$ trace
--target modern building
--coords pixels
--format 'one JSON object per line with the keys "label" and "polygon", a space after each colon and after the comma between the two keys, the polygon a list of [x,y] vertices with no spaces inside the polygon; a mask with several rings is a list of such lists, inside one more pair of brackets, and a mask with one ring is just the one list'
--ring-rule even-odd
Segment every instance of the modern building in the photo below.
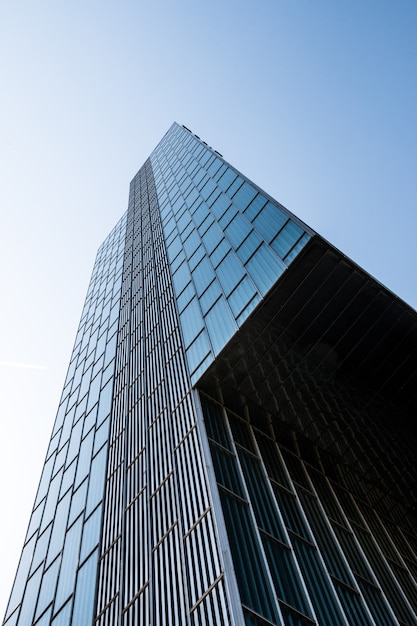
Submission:
{"label": "modern building", "polygon": [[310,626],[412,626],[417,624],[417,521],[415,412],[417,387],[417,313],[400,300],[225,161],[222,156],[186,128],[174,123],[131,183],[128,209],[98,251],[45,463],[4,623],[8,626]]}

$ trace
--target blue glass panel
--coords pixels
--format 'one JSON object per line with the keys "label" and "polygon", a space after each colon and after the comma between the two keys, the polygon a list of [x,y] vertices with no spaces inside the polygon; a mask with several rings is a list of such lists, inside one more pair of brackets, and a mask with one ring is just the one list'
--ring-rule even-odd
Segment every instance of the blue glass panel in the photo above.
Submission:
{"label": "blue glass panel", "polygon": [[215,183],[212,179],[208,179],[201,191],[201,196],[206,200],[214,190],[216,188],[216,184]]}
{"label": "blue glass panel", "polygon": [[54,517],[60,488],[63,471],[61,470],[51,481],[46,502],[42,520],[41,529],[45,529],[47,525],[51,522]]}
{"label": "blue glass panel", "polygon": [[35,571],[40,564],[44,559],[46,555],[47,550],[52,527],[51,523],[42,534],[38,537],[31,567],[31,572]]}
{"label": "blue glass panel", "polygon": [[21,600],[23,594],[24,588],[29,571],[35,546],[35,537],[33,537],[24,547],[21,555],[18,568],[15,579],[6,614],[6,616],[10,615],[11,613],[17,606]]}
{"label": "blue glass panel", "polygon": [[218,221],[223,230],[227,227],[238,212],[237,208],[233,203],[225,212],[219,220]]}
{"label": "blue glass panel", "polygon": [[42,568],[39,568],[27,582],[26,588],[19,616],[19,621],[21,625],[32,624],[36,602],[39,591],[40,582],[41,580]]}
{"label": "blue glass panel", "polygon": [[247,275],[243,279],[230,295],[228,298],[228,301],[231,308],[235,317],[237,318],[246,306],[252,299],[256,293],[256,289],[253,283]]}
{"label": "blue glass panel", "polygon": [[72,499],[68,524],[72,523],[84,509],[85,505],[86,496],[87,488],[87,479],[74,493]]}
{"label": "blue glass panel", "polygon": [[234,196],[233,200],[242,212],[247,207],[257,194],[257,192],[249,183],[245,182],[243,184]]}
{"label": "blue glass panel", "polygon": [[234,195],[237,191],[242,186],[244,181],[243,180],[239,175],[230,186],[227,190],[228,195],[231,197],[235,196]]}
{"label": "blue glass panel", "polygon": [[53,560],[62,549],[65,532],[69,510],[71,496],[70,492],[67,492],[63,499],[59,502],[56,510],[48,553],[47,564]]}
{"label": "blue glass panel", "polygon": [[218,298],[223,294],[218,283],[216,279],[212,283],[200,298],[200,304],[203,314],[207,313],[207,312]]}
{"label": "blue glass panel", "polygon": [[311,237],[308,233],[304,233],[304,234],[301,238],[297,243],[286,256],[284,261],[288,264],[290,264],[292,260],[293,260],[306,244],[310,239]]}
{"label": "blue glass panel", "polygon": [[80,558],[80,562],[82,562],[98,544],[100,538],[102,507],[99,506],[84,523],[84,527],[81,546]]}
{"label": "blue glass panel", "polygon": [[282,258],[286,257],[285,256],[295,244],[301,236],[304,230],[297,224],[295,222],[289,221],[271,244],[272,247],[277,253]]}
{"label": "blue glass panel", "polygon": [[69,601],[62,609],[52,621],[50,626],[70,626],[70,621],[72,606],[72,601]]}
{"label": "blue glass panel", "polygon": [[249,222],[242,214],[238,213],[233,219],[229,225],[225,229],[225,233],[234,248],[237,249],[247,237],[252,229],[252,227]]}
{"label": "blue glass panel", "polygon": [[104,446],[94,458],[91,464],[90,478],[89,481],[86,511],[87,515],[100,502],[103,497],[106,472],[107,446]]}
{"label": "blue glass panel", "polygon": [[101,381],[101,377],[99,373],[92,381],[89,390],[87,408],[86,407],[87,412],[91,409],[98,400],[99,393]]}
{"label": "blue glass panel", "polygon": [[178,298],[177,300],[178,310],[180,312],[185,308],[190,301],[195,295],[195,290],[194,285],[191,281],[187,287],[186,287]]}
{"label": "blue glass panel", "polygon": [[216,267],[225,257],[231,248],[230,243],[224,238],[210,256],[213,266]]}
{"label": "blue glass panel", "polygon": [[190,282],[191,278],[189,270],[187,265],[184,261],[175,272],[173,275],[173,279],[174,289],[177,297],[187,285]]}
{"label": "blue glass panel", "polygon": [[246,263],[248,260],[260,246],[262,242],[262,240],[258,233],[253,230],[243,242],[237,250],[237,253],[242,262],[242,263]]}
{"label": "blue glass panel", "polygon": [[200,244],[200,245],[196,250],[189,260],[189,267],[192,272],[205,255],[205,251],[203,245]]}
{"label": "blue glass panel", "polygon": [[205,203],[201,203],[195,211],[193,215],[194,221],[197,227],[199,227],[202,223],[210,214],[209,210],[206,204]]}
{"label": "blue glass panel", "polygon": [[77,566],[81,535],[82,523],[81,517],[67,532],[65,541],[56,596],[55,601],[55,609],[61,606],[67,599],[73,591]]}
{"label": "blue glass panel", "polygon": [[75,488],[81,483],[88,474],[90,469],[92,450],[94,434],[95,432],[91,431],[84,439],[81,444],[80,449],[77,466],[76,476],[74,484]]}
{"label": "blue glass panel", "polygon": [[201,331],[203,328],[203,322],[199,305],[197,299],[193,299],[180,315],[181,326],[186,347],[188,347]]}
{"label": "blue glass panel", "polygon": [[215,354],[218,354],[237,329],[236,323],[226,302],[222,297],[213,307],[205,317],[206,325]]}
{"label": "blue glass panel", "polygon": [[245,271],[240,261],[234,252],[230,251],[217,268],[217,274],[223,289],[226,295],[229,295],[241,280],[245,274]]}
{"label": "blue glass panel", "polygon": [[74,460],[69,467],[64,471],[62,478],[61,488],[59,494],[60,497],[63,496],[66,491],[72,486],[74,482],[75,471],[77,463]]}
{"label": "blue glass panel", "polygon": [[106,416],[110,414],[112,403],[112,399],[113,379],[110,379],[107,383],[102,389],[100,394],[97,417],[97,426],[103,421]]}
{"label": "blue glass panel", "polygon": [[211,210],[214,216],[218,219],[223,215],[231,203],[230,199],[225,195],[221,194],[211,206]]}
{"label": "blue glass panel", "polygon": [[93,619],[93,614],[95,594],[95,588],[97,572],[98,552],[96,551],[79,570],[75,595],[74,606],[72,621],[73,625],[83,624],[88,625],[92,623]]}
{"label": "blue glass panel", "polygon": [[197,295],[199,295],[203,293],[215,278],[215,274],[212,266],[208,258],[204,257],[195,269],[193,270],[192,275]]}
{"label": "blue glass panel", "polygon": [[200,334],[195,340],[189,347],[186,351],[186,354],[190,372],[193,372],[202,361],[204,361],[207,355],[211,353],[211,348],[207,333],[204,329]]}
{"label": "blue glass panel", "polygon": [[251,276],[258,288],[260,292],[264,295],[280,276],[286,268],[283,262],[281,262],[271,250],[265,245],[263,244],[255,253],[247,263],[247,268]]}
{"label": "blue glass panel", "polygon": [[193,231],[187,239],[184,244],[184,250],[186,254],[187,258],[190,258],[196,250],[200,244],[200,238],[197,233],[196,231]]}
{"label": "blue glass panel", "polygon": [[203,241],[208,254],[210,254],[218,245],[223,238],[223,232],[219,226],[215,221],[203,235]]}
{"label": "blue glass panel", "polygon": [[253,224],[265,240],[269,243],[288,220],[288,216],[270,202],[268,202],[256,218],[254,219]]}
{"label": "blue glass panel", "polygon": [[109,433],[110,420],[108,416],[97,430],[95,435],[94,444],[93,455],[107,442]]}
{"label": "blue glass panel", "polygon": [[36,617],[40,615],[53,600],[54,598],[58,575],[60,562],[58,557],[44,573],[40,589],[36,613]]}
{"label": "blue glass panel", "polygon": [[52,606],[51,608],[47,610],[44,614],[41,619],[40,619],[36,622],[36,626],[50,626],[50,622],[52,613]]}

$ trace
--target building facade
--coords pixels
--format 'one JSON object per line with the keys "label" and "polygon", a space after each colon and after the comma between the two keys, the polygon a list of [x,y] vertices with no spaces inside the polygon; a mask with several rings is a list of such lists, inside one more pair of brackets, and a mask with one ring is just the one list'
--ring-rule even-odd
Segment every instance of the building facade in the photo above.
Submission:
{"label": "building facade", "polygon": [[4,626],[242,626],[411,626],[417,624],[417,509],[414,418],[416,403],[417,314],[225,161],[223,157],[187,129],[174,123],[131,183],[128,209],[98,251],[18,570],[4,620]]}

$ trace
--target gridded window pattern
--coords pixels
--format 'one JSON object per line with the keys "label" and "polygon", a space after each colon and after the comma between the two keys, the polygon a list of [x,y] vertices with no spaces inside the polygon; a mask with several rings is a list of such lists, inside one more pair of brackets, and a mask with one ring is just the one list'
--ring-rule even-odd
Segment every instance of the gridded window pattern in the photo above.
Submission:
{"label": "gridded window pattern", "polygon": [[227,626],[234,623],[230,614],[228,594],[199,436],[196,425],[195,412],[182,342],[151,165],[148,160],[131,183],[121,295],[120,323],[117,339],[113,410],[111,423],[102,542],[100,548],[100,570],[95,624],[102,626],[150,624],[154,626],[215,624]]}
{"label": "gridded window pattern", "polygon": [[242,415],[237,415],[201,392],[200,397],[237,578],[247,624],[268,624],[337,626],[388,626],[417,624],[417,595],[416,546],[413,536],[381,517],[370,504],[350,491],[349,486],[329,480],[321,470],[305,461],[297,454],[276,441],[271,433],[251,426],[247,418],[259,409],[242,406]]}
{"label": "gridded window pattern", "polygon": [[122,278],[126,215],[115,227],[98,251],[48,451],[13,588],[7,609],[5,624],[24,626],[34,623],[60,625],[74,624],[91,623],[97,572],[108,445],[108,439]]}
{"label": "gridded window pattern", "polygon": [[313,233],[279,204],[270,198],[223,160],[221,156],[181,126],[174,124],[151,155],[152,163],[174,289],[177,298],[187,360],[193,384],[197,380],[308,241]]}

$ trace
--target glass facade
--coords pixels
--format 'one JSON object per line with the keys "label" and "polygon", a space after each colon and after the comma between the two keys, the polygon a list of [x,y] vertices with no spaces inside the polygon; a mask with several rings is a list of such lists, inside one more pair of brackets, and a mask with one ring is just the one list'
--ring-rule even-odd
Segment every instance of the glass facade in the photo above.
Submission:
{"label": "glass facade", "polygon": [[417,315],[350,262],[186,128],[174,123],[130,184],[129,207],[98,252],[22,554],[4,620],[4,626],[136,625],[362,626],[409,625],[417,624],[417,494],[411,416],[415,406],[416,367],[411,355],[417,348]]}

